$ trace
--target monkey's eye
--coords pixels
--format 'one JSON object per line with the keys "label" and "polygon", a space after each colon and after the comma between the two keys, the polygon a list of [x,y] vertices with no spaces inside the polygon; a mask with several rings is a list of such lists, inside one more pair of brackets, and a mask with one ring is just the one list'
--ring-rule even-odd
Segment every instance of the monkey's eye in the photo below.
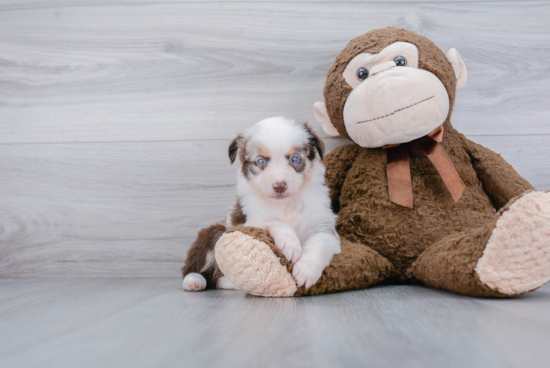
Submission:
{"label": "monkey's eye", "polygon": [[394,62],[396,63],[396,66],[406,66],[407,64],[407,63],[406,59],[402,56],[398,56],[394,58]]}
{"label": "monkey's eye", "polygon": [[362,67],[357,70],[356,75],[358,79],[358,80],[363,81],[368,78],[369,74],[369,71],[365,68]]}
{"label": "monkey's eye", "polygon": [[266,165],[266,161],[265,158],[261,157],[259,157],[256,162],[257,162],[257,164],[261,166]]}
{"label": "monkey's eye", "polygon": [[293,164],[298,162],[299,161],[299,157],[296,155],[292,155],[289,160],[290,163]]}

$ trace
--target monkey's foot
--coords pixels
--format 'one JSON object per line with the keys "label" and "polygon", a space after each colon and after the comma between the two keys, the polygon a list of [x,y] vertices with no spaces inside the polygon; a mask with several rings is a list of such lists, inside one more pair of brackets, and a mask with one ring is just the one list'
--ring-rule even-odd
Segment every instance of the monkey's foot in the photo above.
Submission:
{"label": "monkey's foot", "polygon": [[217,241],[215,248],[215,257],[221,271],[235,286],[253,295],[275,297],[293,297],[298,289],[295,281],[287,266],[287,262],[274,243],[272,239],[265,231],[251,227],[239,227],[228,231]]}
{"label": "monkey's foot", "polygon": [[506,295],[520,295],[538,288],[550,280],[550,193],[533,191],[521,196],[508,206],[497,221],[482,256],[478,261],[475,269],[480,281],[492,289]]}

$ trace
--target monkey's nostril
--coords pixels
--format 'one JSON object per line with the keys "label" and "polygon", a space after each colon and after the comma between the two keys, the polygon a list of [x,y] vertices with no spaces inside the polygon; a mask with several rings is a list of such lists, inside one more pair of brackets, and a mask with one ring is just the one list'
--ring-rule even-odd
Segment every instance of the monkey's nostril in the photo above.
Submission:
{"label": "monkey's nostril", "polygon": [[283,181],[284,182],[277,182],[274,184],[273,185],[273,190],[278,193],[282,193],[286,191],[287,187],[287,183]]}

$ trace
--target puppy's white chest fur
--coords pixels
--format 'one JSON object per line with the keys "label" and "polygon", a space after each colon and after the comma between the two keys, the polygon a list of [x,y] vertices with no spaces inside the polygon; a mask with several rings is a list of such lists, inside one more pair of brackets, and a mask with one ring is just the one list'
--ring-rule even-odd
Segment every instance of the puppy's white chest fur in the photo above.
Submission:
{"label": "puppy's white chest fur", "polygon": [[[303,242],[314,233],[319,232],[331,232],[334,227],[336,216],[331,213],[328,197],[328,188],[324,187],[322,179],[315,185],[311,183],[309,188],[305,188],[301,193],[291,200],[280,203],[269,203],[254,195],[245,195],[241,197],[244,212],[247,218],[245,225],[265,228],[265,224],[271,222],[282,222],[293,228],[300,241]],[[318,175],[322,177],[324,172],[321,165]]]}
{"label": "puppy's white chest fur", "polygon": [[254,203],[255,201],[250,201],[249,206],[244,202],[244,211],[247,216],[246,226],[256,226],[263,227],[263,224],[266,223],[275,221],[284,223],[292,227],[295,231],[300,241],[304,241],[309,236],[312,231],[312,227],[306,220],[306,206],[303,200],[299,199],[290,203],[278,204],[272,204]]}

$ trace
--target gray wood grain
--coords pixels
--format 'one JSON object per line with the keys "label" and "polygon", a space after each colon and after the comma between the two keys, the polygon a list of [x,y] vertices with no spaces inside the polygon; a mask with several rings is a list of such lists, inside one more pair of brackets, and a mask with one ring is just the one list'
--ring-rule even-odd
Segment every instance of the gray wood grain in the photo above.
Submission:
{"label": "gray wood grain", "polygon": [[[25,9],[48,8],[70,7],[89,6],[122,5],[151,4],[156,1],[148,0],[60,0],[0,0],[0,10],[14,10]],[[444,2],[505,2],[514,0],[382,0],[362,0],[362,2],[377,3],[381,2],[390,3],[430,3],[435,2],[439,3]],[[162,3],[179,3],[196,2],[196,0],[163,0]],[[291,2],[296,0],[251,0],[254,2]],[[216,0],[216,2],[243,2],[243,0]],[[300,0],[303,2],[318,2],[318,0]],[[546,0],[537,0],[541,2]]]}
{"label": "gray wood grain", "polygon": [[7,368],[46,367],[338,367],[370,366],[377,367],[546,367],[550,358],[548,347],[550,324],[548,319],[550,303],[550,287],[546,286],[523,297],[504,300],[492,300],[468,297],[419,286],[381,286],[359,291],[313,297],[274,299],[251,297],[239,291],[182,292],[180,278],[166,279],[128,279],[0,280],[0,366]]}
{"label": "gray wood grain", "polygon": [[[0,145],[0,166],[2,173],[0,184],[0,277],[79,276],[177,276],[187,251],[199,229],[222,219],[228,207],[233,204],[235,193],[235,169],[229,165],[227,154],[228,141],[49,144]],[[515,137],[477,137],[476,141],[489,147],[495,149],[539,189],[550,189],[550,136],[537,136],[526,139]],[[328,150],[348,141],[341,139],[327,139]]]}
{"label": "gray wood grain", "polygon": [[[313,122],[312,103],[321,99],[325,75],[338,51],[352,38],[370,29],[394,25],[425,34],[444,50],[456,46],[469,67],[469,86],[459,93],[452,122],[460,131],[501,154],[539,189],[550,189],[550,115],[547,100],[550,90],[550,2],[405,2],[397,5],[380,2],[247,2],[231,1],[215,2],[127,0],[108,2],[101,0],[72,1],[0,0],[0,277],[83,276],[176,276],[197,230],[221,218],[234,197],[234,174],[226,159],[227,140],[256,121],[269,116],[285,115]],[[329,149],[345,142],[338,139],[327,139]]]}
{"label": "gray wood grain", "polygon": [[11,10],[0,12],[0,86],[0,143],[42,142],[139,141],[206,139],[227,139],[235,132],[262,118],[282,114],[313,122],[312,103],[321,99],[325,75],[336,55],[352,38],[374,28],[393,26],[403,27],[427,36],[445,51],[454,46],[459,50],[469,68],[469,86],[459,94],[455,116],[463,132],[470,135],[517,134],[550,134],[548,95],[550,83],[550,2],[454,3],[398,4],[345,2],[223,2],[214,4],[198,2]]}
{"label": "gray wood grain", "polygon": [[135,143],[32,145],[0,146],[0,157],[3,174],[0,183],[0,209],[2,229],[0,233],[0,276],[59,275],[83,275],[100,274],[125,276],[176,275],[184,257],[184,253],[199,229],[224,217],[226,209],[234,202],[234,170],[230,168],[227,156],[227,145],[214,141],[201,142],[139,142]]}

